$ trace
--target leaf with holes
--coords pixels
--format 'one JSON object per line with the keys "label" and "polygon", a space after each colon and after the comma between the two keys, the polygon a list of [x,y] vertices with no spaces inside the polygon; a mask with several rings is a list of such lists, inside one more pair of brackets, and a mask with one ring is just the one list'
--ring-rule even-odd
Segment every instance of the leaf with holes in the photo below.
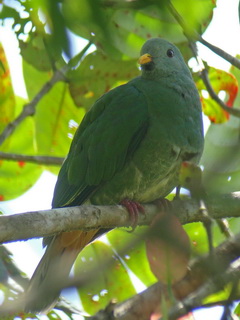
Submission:
{"label": "leaf with holes", "polygon": [[[232,107],[237,95],[238,91],[238,82],[234,75],[231,74],[222,70],[211,68],[209,74],[209,80],[214,90],[218,95],[222,91],[226,93],[227,98],[225,103],[230,107]],[[216,101],[209,97],[204,84],[202,80],[197,81],[197,86],[199,90],[202,103],[202,106],[204,114],[207,115],[211,122],[216,123],[221,123],[225,122],[229,120],[229,113],[222,109]]]}
{"label": "leaf with holes", "polygon": [[126,82],[131,79],[139,75],[139,70],[138,70],[136,61],[117,61],[110,58],[104,55],[98,51],[95,51],[85,57],[78,68],[69,72],[68,76],[70,81],[70,91],[73,98],[76,104],[85,108],[85,109],[89,109],[94,102],[103,94],[108,91],[113,87],[122,83]]}
{"label": "leaf with holes", "polygon": [[119,302],[129,298],[136,293],[131,280],[126,269],[121,261],[113,251],[110,246],[98,241],[85,248],[81,254],[77,259],[74,268],[75,275],[87,277],[86,285],[81,286],[78,290],[82,304],[86,312],[93,314],[99,310],[106,307],[112,299],[116,299]]}
{"label": "leaf with holes", "polygon": [[[5,19],[9,19],[11,18],[13,19],[13,23],[12,27],[17,36],[21,35],[19,34],[24,34],[24,31],[25,27],[30,20],[29,14],[27,14],[27,12],[23,10],[23,5],[21,8],[21,14],[17,9],[18,5],[17,4],[15,9],[15,6],[11,8],[11,3],[9,3],[10,6],[7,5],[7,2],[3,3],[3,1],[1,1],[0,22],[2,24]],[[25,15],[25,16],[23,19],[23,15]]]}

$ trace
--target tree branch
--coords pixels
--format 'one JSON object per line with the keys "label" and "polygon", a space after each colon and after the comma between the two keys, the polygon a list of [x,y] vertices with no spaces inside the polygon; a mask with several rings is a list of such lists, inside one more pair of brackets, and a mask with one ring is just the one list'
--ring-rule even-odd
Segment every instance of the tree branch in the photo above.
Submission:
{"label": "tree branch", "polygon": [[[217,287],[210,287],[210,291],[202,290],[207,294],[211,291],[221,289],[225,282],[220,281],[232,262],[239,258],[240,252],[240,234],[230,238],[213,251],[213,255],[206,255],[196,259],[190,263],[189,271],[186,277],[178,282],[172,287],[172,291],[178,300],[182,300],[191,293],[197,292],[201,292],[201,286],[214,276],[216,281],[221,286]],[[135,320],[142,320],[149,319],[151,314],[159,312],[161,297],[164,297],[169,303],[169,288],[159,283],[158,282],[141,293],[128,300],[117,305],[110,304],[107,308],[99,313],[104,313],[102,317],[98,317],[98,313],[93,319],[100,320],[100,319]],[[113,262],[105,260],[104,265],[97,265],[98,271],[92,270],[72,279],[64,280],[63,283],[59,284],[60,288],[69,288],[79,286],[83,286],[89,281],[93,281],[98,275],[101,268],[106,268]],[[1,310],[0,315],[6,315],[10,312],[21,310],[24,299],[24,295],[15,302],[6,302]],[[180,214],[182,209],[189,210],[192,205],[190,201],[183,201],[177,200],[173,202],[174,207],[180,209]],[[128,212],[124,213],[125,209],[118,205],[119,213],[128,217]],[[145,210],[155,211],[156,205],[146,205]],[[196,219],[188,211],[187,214],[191,221]],[[211,203],[213,208],[216,208],[217,199]],[[236,200],[235,206],[240,206],[239,199],[234,199],[233,202]],[[226,278],[226,283],[232,280],[232,278]],[[115,206],[103,208],[116,209]],[[86,208],[92,209],[93,206],[86,206]],[[142,214],[139,218],[145,221]],[[186,217],[182,217],[182,221],[186,221]],[[182,313],[182,309],[176,311]],[[123,250],[127,250],[126,246]],[[110,209],[112,217],[113,215]]]}
{"label": "tree branch", "polygon": [[[181,301],[181,302],[172,307],[168,313],[168,320],[174,320],[179,318],[185,315],[189,312],[200,307],[204,308],[203,302],[204,298],[210,295],[222,290],[224,286],[231,282],[235,282],[239,280],[240,274],[240,262],[238,261],[229,267],[226,272],[221,275],[221,277],[218,276],[211,278],[203,284],[200,288],[195,291],[191,293],[192,294]],[[235,297],[235,301],[240,298],[240,297]],[[161,316],[160,320],[165,320]]]}
{"label": "tree branch", "polygon": [[52,165],[61,166],[64,160],[64,158],[60,157],[42,156],[37,155],[37,156],[24,155],[20,154],[16,154],[1,152],[0,150],[0,159],[16,161],[21,161],[39,164],[46,165]]}
{"label": "tree branch", "polygon": [[[61,208],[48,210],[24,213],[7,216],[0,216],[0,242],[8,242],[48,236],[65,231],[70,231],[79,229],[84,230],[96,229],[101,227],[104,228],[127,227],[131,226],[129,215],[125,207],[119,205],[113,206],[91,206],[83,205],[78,207]],[[209,198],[206,202],[211,217],[217,219],[229,217],[240,217],[240,197],[237,195],[227,195],[219,197],[219,196]],[[176,200],[172,201],[172,210],[178,217],[183,224],[192,222],[203,221],[203,217],[197,201],[190,199],[185,200]],[[152,222],[153,218],[160,210],[156,205],[152,204],[144,205],[146,215],[139,214],[138,225],[148,225]]]}
{"label": "tree branch", "polygon": [[[210,294],[222,290],[225,285],[238,277],[240,272],[238,263],[231,265],[232,261],[238,259],[240,252],[240,233],[223,243],[214,250],[214,266],[211,256],[207,255],[191,261],[187,276],[175,284],[172,288],[172,293],[179,302],[170,309],[169,320],[176,319],[180,316],[186,314],[195,307],[199,306],[204,298]],[[170,289],[158,282],[137,295],[125,301],[115,305],[110,305],[104,310],[99,311],[96,315],[90,318],[92,320],[141,320],[150,319],[152,314],[161,314],[161,302],[163,298],[168,305],[170,301],[169,290]]]}

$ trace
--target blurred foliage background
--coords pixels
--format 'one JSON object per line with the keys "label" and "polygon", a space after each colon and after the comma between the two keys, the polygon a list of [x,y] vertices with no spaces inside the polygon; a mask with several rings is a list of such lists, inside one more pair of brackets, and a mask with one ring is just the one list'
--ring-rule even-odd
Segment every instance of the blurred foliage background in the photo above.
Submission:
{"label": "blurred foliage background", "polygon": [[[11,75],[4,49],[0,45],[0,151],[11,158],[16,154],[15,161],[10,161],[0,156],[0,201],[14,199],[21,195],[36,183],[44,170],[57,174],[61,164],[68,151],[72,137],[84,115],[98,97],[112,88],[128,81],[140,73],[137,63],[141,46],[148,39],[154,37],[162,37],[176,44],[180,49],[186,62],[195,57],[197,51],[192,50],[190,44],[194,46],[211,22],[216,2],[212,0],[183,1],[179,0],[147,0],[80,0],[21,0],[5,1],[0,4],[0,20],[3,26],[9,18],[19,43],[19,48],[23,66],[23,73],[28,96],[26,100],[15,95],[11,82]],[[86,248],[74,267],[76,273],[89,268],[89,263],[100,265],[103,256],[116,259],[110,270],[102,270],[102,274],[98,281],[78,290],[83,309],[92,315],[108,304],[114,298],[121,302],[138,292],[127,270],[131,270],[146,287],[157,281],[149,267],[146,256],[144,243],[140,243],[122,256],[120,248],[119,237],[127,242],[133,235],[119,229],[108,234],[108,243],[96,243]],[[228,193],[240,190],[240,163],[239,118],[231,115],[222,109],[209,95],[199,72],[193,73],[202,101],[203,111],[210,120],[211,124],[206,135],[205,149],[201,162],[203,166],[203,183],[207,193]],[[212,87],[216,93],[224,93],[224,100],[227,106],[237,108],[240,104],[238,89],[240,73],[235,65],[228,72],[211,68],[204,62]],[[7,279],[25,278],[17,268],[14,273],[10,273],[6,260],[10,259],[10,254],[5,252],[1,257],[0,274],[0,288],[4,293],[6,299],[15,297],[18,292],[7,285]],[[196,257],[207,252],[207,243],[205,231],[201,223],[193,223],[185,227],[191,239],[193,255]],[[87,45],[77,55],[73,56],[74,35],[88,40]],[[206,298],[206,302],[227,299],[231,290],[230,285],[220,293]],[[214,245],[220,244],[225,238],[214,224]],[[228,219],[233,234],[240,229],[239,219]],[[63,317],[51,312],[48,319],[59,319]],[[72,318],[74,312],[64,309],[66,317]],[[143,232],[143,228],[135,231],[135,235]],[[25,319],[26,315],[22,313],[17,318]],[[173,11],[172,7],[177,11],[179,21]],[[32,319],[39,316],[27,315]]]}

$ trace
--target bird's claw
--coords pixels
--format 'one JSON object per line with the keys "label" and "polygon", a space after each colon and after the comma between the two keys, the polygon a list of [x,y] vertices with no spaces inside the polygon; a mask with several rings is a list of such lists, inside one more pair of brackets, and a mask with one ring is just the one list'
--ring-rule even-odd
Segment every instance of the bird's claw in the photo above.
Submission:
{"label": "bird's claw", "polygon": [[127,199],[125,199],[121,201],[121,205],[123,205],[127,210],[129,214],[131,222],[133,223],[131,225],[132,229],[128,232],[133,232],[135,229],[138,223],[139,212],[145,214],[145,211],[143,206],[139,203],[135,201]]}
{"label": "bird's claw", "polygon": [[164,212],[168,212],[172,210],[172,203],[167,199],[163,198],[159,198],[159,199],[153,201],[154,204],[159,208],[162,213],[162,211]]}

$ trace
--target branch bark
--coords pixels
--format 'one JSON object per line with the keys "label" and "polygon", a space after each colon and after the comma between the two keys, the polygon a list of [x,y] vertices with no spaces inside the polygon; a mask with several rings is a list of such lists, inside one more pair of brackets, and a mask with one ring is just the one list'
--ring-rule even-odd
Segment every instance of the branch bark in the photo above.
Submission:
{"label": "branch bark", "polygon": [[[7,216],[0,216],[0,242],[8,242],[48,236],[65,231],[70,231],[79,229],[84,230],[96,229],[100,227],[104,228],[127,227],[131,226],[131,222],[127,211],[124,207],[119,205],[111,206],[103,206],[84,205],[77,207],[62,208],[24,213]],[[230,195],[210,197],[206,202],[210,216],[216,219],[231,217],[240,217],[240,197],[238,194]],[[192,199],[187,199],[183,200],[177,199],[172,202],[172,210],[178,217],[182,224],[205,220],[200,209],[198,202]],[[152,221],[154,217],[160,210],[155,204],[144,204],[145,214],[139,214],[138,225],[149,225]]]}
{"label": "branch bark", "polygon": [[[205,297],[222,289],[228,282],[235,281],[239,278],[240,270],[239,263],[235,263],[231,265],[232,261],[238,259],[240,252],[240,234],[226,241],[214,250],[214,261],[209,254],[192,261],[187,276],[181,280],[172,287],[172,292],[177,300],[177,304],[170,309],[169,316],[169,320],[175,319],[187,313],[196,307],[202,305],[202,301]],[[104,310],[102,310],[93,317],[89,318],[92,320],[141,320],[150,319],[152,314],[161,314],[161,302],[164,297],[166,303],[170,303],[169,289],[165,286],[158,282],[137,295],[117,305],[110,305]]]}
{"label": "branch bark", "polygon": [[[49,233],[52,225],[56,224],[58,232],[63,231],[68,231],[76,229],[85,229],[103,227],[130,226],[129,213],[121,206],[79,206],[81,207],[63,208],[16,215],[5,217],[0,217],[0,235],[7,227],[18,233],[24,224],[27,224],[24,233],[28,231],[28,237],[25,233],[23,237],[25,240],[30,236],[35,236],[39,226],[43,225],[42,235],[48,235],[56,232],[56,228]],[[240,256],[240,233],[225,242],[215,249],[212,256],[207,255],[199,258],[191,263],[188,275],[182,280],[172,287],[175,296],[178,300],[182,300],[190,294],[195,292],[200,295],[201,291],[207,295],[212,292],[221,289],[224,284],[234,279],[232,276],[237,269],[232,270],[230,264]],[[109,305],[107,309],[102,311],[105,315],[101,318],[98,314],[94,319],[140,320],[149,319],[151,314],[159,312],[161,297],[170,300],[168,296],[169,290],[158,282],[138,295],[118,305]],[[213,218],[220,218],[240,215],[240,198],[236,195],[212,198],[206,202]],[[177,200],[172,201],[172,209],[178,216],[182,223],[201,221],[202,217],[199,207],[196,201],[190,200]],[[88,274],[81,275],[79,278],[69,279],[65,282],[61,288],[77,286],[83,286],[91,276],[91,282],[98,273],[91,269]],[[152,221],[155,214],[159,212],[159,208],[155,204],[144,205],[146,214],[139,216],[139,224],[147,224]],[[20,310],[22,306],[21,298],[17,303],[6,304],[0,314],[6,314],[13,310]],[[187,310],[182,307],[176,309],[175,305],[170,312],[182,314]],[[200,300],[185,300],[194,304],[187,305],[187,308],[194,308]],[[112,261],[107,261],[105,266],[98,266],[98,269],[107,267]],[[213,285],[206,283],[215,275],[215,280],[211,282]],[[231,277],[227,277],[227,268],[231,274]],[[220,282],[221,276],[226,274],[223,278],[225,282]],[[4,237],[9,236],[14,237],[6,233]],[[215,287],[216,283],[221,285]],[[205,287],[200,288],[204,283]],[[50,218],[50,222],[46,221]]]}

